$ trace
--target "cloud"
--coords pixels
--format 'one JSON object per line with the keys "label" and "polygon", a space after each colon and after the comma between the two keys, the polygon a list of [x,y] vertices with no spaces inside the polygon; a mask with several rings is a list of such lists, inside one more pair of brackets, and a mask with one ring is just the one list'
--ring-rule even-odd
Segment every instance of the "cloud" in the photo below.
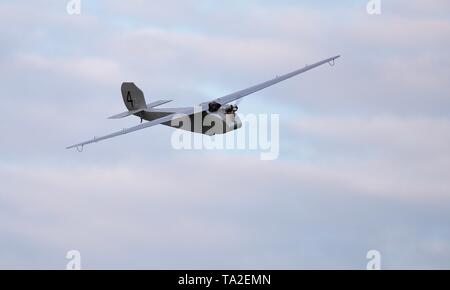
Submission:
{"label": "cloud", "polygon": [[[83,265],[89,268],[365,268],[367,250],[381,250],[385,268],[449,268],[448,229],[449,165],[448,74],[447,56],[449,21],[443,15],[447,0],[425,5],[420,1],[400,1],[385,3],[382,15],[373,17],[366,14],[365,3],[310,4],[287,1],[229,1],[221,6],[214,1],[108,1],[84,2],[80,17],[66,14],[65,3],[17,1],[0,5],[0,75],[2,86],[0,161],[0,268],[65,268],[65,253],[71,249],[81,250]],[[83,154],[64,150],[65,146],[96,134],[106,133],[139,123],[137,119],[105,120],[107,116],[124,111],[119,85],[123,81],[135,81],[145,92],[147,100],[174,99],[181,105],[195,104],[245,87],[334,54],[343,54],[333,69],[324,66],[283,84],[248,98],[240,107],[241,112],[281,113],[281,158],[274,162],[260,162],[255,152],[199,151],[190,152],[173,150],[170,145],[171,128],[157,127],[89,147]]]}
{"label": "cloud", "polygon": [[[346,179],[330,170],[326,172],[319,168],[290,166],[282,163],[273,165],[248,160],[223,158],[203,159],[186,158],[167,162],[157,162],[148,165],[120,164],[114,167],[39,167],[33,168],[1,167],[2,183],[2,220],[14,219],[14,223],[2,223],[2,233],[10,233],[8,237],[26,237],[35,246],[45,244],[52,258],[49,262],[44,254],[24,264],[13,263],[14,267],[58,268],[64,261],[65,250],[74,247],[81,251],[85,268],[142,268],[175,268],[179,267],[198,268],[218,268],[237,267],[241,268],[356,267],[365,263],[365,251],[374,245],[391,257],[402,254],[416,256],[415,267],[429,267],[432,263],[430,256],[448,257],[449,253],[439,243],[449,234],[437,224],[430,227],[428,221],[435,221],[435,217],[444,218],[447,213],[445,204],[434,206],[432,211],[423,207],[424,202],[406,202],[392,195],[386,195],[382,199],[369,195],[364,197],[365,187],[352,186],[352,179]],[[23,263],[29,253],[20,247],[8,245],[1,250],[17,255]],[[396,248],[394,253],[390,245],[409,240],[424,248]],[[386,267],[399,267],[405,259],[386,261]],[[427,235],[416,236],[416,231],[434,236],[430,241]],[[203,171],[195,169],[210,167],[218,170]],[[410,219],[411,223],[405,225],[404,218]],[[415,220],[422,220],[414,227]],[[389,237],[393,229],[396,235]]]}
{"label": "cloud", "polygon": [[337,175],[362,187],[362,191],[389,196],[404,196],[405,198],[432,201],[448,198],[450,187],[448,174],[450,157],[448,150],[450,141],[448,120],[441,118],[403,118],[383,116],[375,117],[355,117],[305,116],[292,123],[288,128],[295,131],[302,140],[309,140],[306,144],[300,141],[303,146],[298,148],[298,152],[307,152],[312,160],[322,159],[327,165],[327,171],[336,173]]}
{"label": "cloud", "polygon": [[69,59],[53,59],[47,58],[37,55],[18,55],[18,65],[24,68],[37,71],[44,71],[48,73],[57,75],[61,74],[74,80],[84,79],[86,81],[99,83],[105,83],[111,85],[116,84],[120,81],[119,74],[120,69],[118,64],[108,59],[95,58]]}

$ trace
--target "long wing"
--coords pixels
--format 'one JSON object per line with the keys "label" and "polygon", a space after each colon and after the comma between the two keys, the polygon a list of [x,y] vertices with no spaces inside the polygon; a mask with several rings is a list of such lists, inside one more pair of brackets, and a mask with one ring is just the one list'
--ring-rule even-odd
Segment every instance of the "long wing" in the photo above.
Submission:
{"label": "long wing", "polygon": [[165,116],[155,120],[151,121],[132,127],[125,129],[103,136],[99,137],[95,137],[91,139],[65,148],[67,149],[83,147],[83,146],[101,141],[122,135],[130,133],[146,128],[170,121],[195,113],[203,111],[202,109],[190,108],[185,108],[185,110],[172,114]]}
{"label": "long wing", "polygon": [[331,63],[341,56],[339,55],[316,63],[305,67],[284,75],[276,77],[276,78],[248,88],[219,98],[214,101],[222,105],[229,103],[246,96],[271,86],[288,79],[305,72],[327,63]]}

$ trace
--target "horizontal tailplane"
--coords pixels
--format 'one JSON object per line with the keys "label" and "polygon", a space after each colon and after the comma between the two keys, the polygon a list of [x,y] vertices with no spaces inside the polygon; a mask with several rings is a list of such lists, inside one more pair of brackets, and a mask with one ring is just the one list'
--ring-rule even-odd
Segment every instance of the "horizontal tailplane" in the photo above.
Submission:
{"label": "horizontal tailplane", "polygon": [[147,111],[158,106],[171,102],[173,100],[160,100],[147,104],[145,108],[124,112],[110,117],[107,119],[119,119],[127,117],[144,111]]}

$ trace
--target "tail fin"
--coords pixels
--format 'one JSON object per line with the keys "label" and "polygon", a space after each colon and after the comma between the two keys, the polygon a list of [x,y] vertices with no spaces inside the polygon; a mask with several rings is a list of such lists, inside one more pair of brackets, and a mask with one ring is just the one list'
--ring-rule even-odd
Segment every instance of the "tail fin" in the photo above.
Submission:
{"label": "tail fin", "polygon": [[129,111],[133,111],[141,109],[148,108],[147,107],[144,95],[142,91],[135,84],[131,82],[124,82],[121,87],[121,91],[125,105]]}
{"label": "tail fin", "polygon": [[169,102],[171,100],[160,100],[153,102],[149,104],[146,104],[145,98],[143,93],[134,83],[130,82],[123,82],[121,88],[122,96],[126,107],[127,107],[128,111],[109,117],[109,119],[118,119],[126,117],[140,113],[143,111],[147,111],[148,112],[153,108]]}

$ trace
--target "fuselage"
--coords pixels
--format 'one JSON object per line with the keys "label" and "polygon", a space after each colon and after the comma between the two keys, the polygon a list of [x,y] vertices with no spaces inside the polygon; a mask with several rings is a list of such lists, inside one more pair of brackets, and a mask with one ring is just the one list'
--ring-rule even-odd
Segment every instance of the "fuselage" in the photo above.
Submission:
{"label": "fuselage", "polygon": [[[161,124],[171,127],[184,130],[207,135],[224,134],[242,127],[242,122],[235,112],[226,112],[222,110],[214,112],[205,111],[188,115],[181,115],[171,121],[163,123]],[[172,114],[165,111],[158,112],[158,110],[153,110],[151,113],[147,112],[142,112],[135,115],[144,120],[150,121]]]}

